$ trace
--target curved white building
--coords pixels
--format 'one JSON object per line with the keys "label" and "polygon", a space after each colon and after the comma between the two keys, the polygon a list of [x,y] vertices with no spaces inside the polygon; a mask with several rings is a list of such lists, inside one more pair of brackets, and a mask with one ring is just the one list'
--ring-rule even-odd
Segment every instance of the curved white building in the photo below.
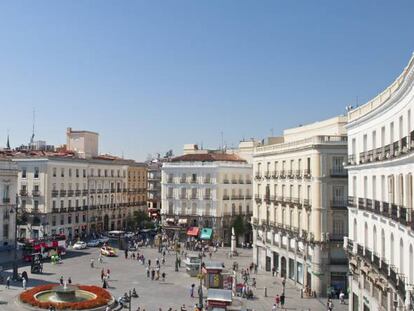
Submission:
{"label": "curved white building", "polygon": [[414,56],[403,72],[391,86],[369,102],[349,112],[347,125],[349,149],[348,151],[349,193],[348,207],[349,211],[349,238],[345,240],[345,246],[348,251],[350,266],[350,310],[413,310],[414,256],[413,188],[412,175],[414,171],[414,130],[412,118],[414,111]]}

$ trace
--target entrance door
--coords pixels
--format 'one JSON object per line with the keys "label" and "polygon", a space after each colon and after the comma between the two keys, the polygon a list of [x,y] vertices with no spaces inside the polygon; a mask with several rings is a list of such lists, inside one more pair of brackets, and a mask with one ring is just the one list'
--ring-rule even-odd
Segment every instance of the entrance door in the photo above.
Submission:
{"label": "entrance door", "polygon": [[278,271],[279,267],[279,257],[278,253],[274,252],[273,253],[273,266],[275,269],[275,271]]}
{"label": "entrance door", "polygon": [[267,256],[266,256],[266,267],[265,265],[266,271],[271,271],[271,257]]}
{"label": "entrance door", "polygon": [[307,284],[310,289],[312,288],[311,279],[311,273],[309,272],[308,271],[306,276],[307,280]]}
{"label": "entrance door", "polygon": [[287,267],[286,259],[287,258],[283,257],[281,259],[281,276],[282,278],[286,278],[286,273],[287,269],[286,271]]}

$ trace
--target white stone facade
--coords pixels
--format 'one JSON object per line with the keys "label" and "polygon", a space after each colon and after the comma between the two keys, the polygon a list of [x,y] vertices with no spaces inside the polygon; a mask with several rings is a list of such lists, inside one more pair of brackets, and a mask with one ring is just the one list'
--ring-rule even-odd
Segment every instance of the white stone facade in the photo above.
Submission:
{"label": "white stone facade", "polygon": [[348,157],[349,187],[350,198],[348,203],[349,213],[349,238],[344,242],[350,259],[350,310],[413,310],[414,306],[412,287],[414,283],[414,257],[413,186],[412,175],[414,171],[414,127],[412,117],[414,110],[414,56],[403,72],[391,86],[368,103],[349,112],[349,122],[347,126],[349,146]]}
{"label": "white stone facade", "polygon": [[222,240],[226,243],[230,242],[231,232],[231,221],[236,215],[248,216],[252,214],[252,165],[242,160],[237,162],[217,161],[193,161],[165,162],[162,167],[161,195],[162,199],[162,218],[164,222],[168,219],[174,219],[176,223],[183,223],[187,226],[197,226],[213,228],[215,238]]}
{"label": "white stone facade", "polygon": [[14,247],[15,233],[16,207],[17,179],[17,166],[10,160],[4,159],[0,159],[0,263],[4,257],[11,257],[9,256],[2,256],[3,251],[6,255]]}
{"label": "white stone facade", "polygon": [[253,237],[254,241],[253,260],[262,270],[271,271],[273,267],[278,274],[291,280],[300,287],[308,287],[318,296],[326,296],[329,287],[345,290],[347,286],[347,273],[346,256],[342,248],[343,237],[347,234],[347,211],[346,207],[347,189],[347,174],[343,167],[347,154],[346,117],[337,117],[331,119],[284,131],[284,136],[270,139],[272,143],[256,148],[253,158],[254,182]]}
{"label": "white stone facade", "polygon": [[40,157],[18,158],[13,159],[19,167],[18,184],[20,206],[26,211],[28,218],[28,225],[19,227],[19,236],[28,237],[41,237],[46,234],[64,233],[70,237],[81,236],[90,232],[96,232],[125,228],[125,219],[140,207],[128,203],[128,192],[127,179],[128,161],[116,160],[68,158],[53,156],[51,157]]}

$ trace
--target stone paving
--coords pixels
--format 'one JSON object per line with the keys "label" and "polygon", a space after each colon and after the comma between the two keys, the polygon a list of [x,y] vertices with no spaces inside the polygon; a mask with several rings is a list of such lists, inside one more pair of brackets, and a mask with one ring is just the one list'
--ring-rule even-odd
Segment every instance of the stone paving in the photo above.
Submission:
{"label": "stone paving", "polygon": [[[135,260],[124,258],[124,253],[119,251],[119,256],[114,258],[104,258],[104,264],[98,264],[99,248],[90,248],[80,251],[69,251],[62,264],[53,265],[49,263],[44,263],[44,274],[29,275],[28,287],[51,282],[58,282],[61,275],[65,278],[71,277],[73,283],[101,286],[100,274],[101,268],[110,269],[109,290],[116,299],[131,288],[136,288],[139,298],[133,300],[132,311],[139,306],[147,311],[158,311],[160,307],[165,311],[170,307],[178,311],[183,304],[187,305],[187,310],[193,310],[189,307],[198,303],[198,297],[190,298],[190,287],[192,283],[198,285],[198,279],[189,277],[185,272],[185,267],[181,267],[179,272],[174,272],[175,254],[171,253],[167,257],[166,264],[161,266],[161,273],[166,272],[166,281],[152,281],[146,277],[145,267]],[[254,292],[256,299],[250,300],[237,298],[244,309],[248,308],[258,311],[271,310],[275,295],[281,293],[282,289],[281,280],[272,276],[267,272],[259,271],[256,276],[257,282],[257,288]],[[326,310],[325,299],[321,302],[317,299],[301,299],[299,291],[288,280],[286,288],[286,299],[285,310]],[[21,310],[22,308],[15,303],[16,297],[22,290],[21,283],[12,283],[11,289],[6,289],[4,285],[0,285],[0,300],[8,304],[0,304],[0,310],[8,311]],[[251,250],[239,250],[240,256],[233,258],[227,258],[228,248],[223,248],[214,254],[212,260],[223,261],[226,268],[230,268],[233,261],[237,261],[240,269],[247,266],[251,261]],[[154,248],[143,248],[139,250],[147,259],[151,259],[154,266],[156,257],[161,258],[160,254]],[[348,305],[340,305],[338,301],[334,301],[334,310],[348,310]],[[90,267],[90,258],[95,258],[95,268]],[[19,272],[25,271],[29,272],[30,267],[22,267]],[[269,297],[264,297],[265,286]]]}

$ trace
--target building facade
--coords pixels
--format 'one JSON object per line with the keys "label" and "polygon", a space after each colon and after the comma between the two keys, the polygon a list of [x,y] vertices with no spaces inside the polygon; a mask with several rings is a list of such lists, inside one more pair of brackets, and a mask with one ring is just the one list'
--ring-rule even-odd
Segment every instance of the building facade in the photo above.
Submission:
{"label": "building facade", "polygon": [[222,240],[226,243],[230,243],[232,221],[238,214],[249,219],[252,212],[252,165],[234,154],[205,152],[205,153],[186,154],[172,159],[162,165],[162,219],[164,223],[180,224],[186,227],[205,227],[213,229],[215,239]]}
{"label": "building facade", "polygon": [[347,210],[346,206],[347,188],[347,174],[343,166],[347,154],[346,117],[337,117],[328,120],[284,131],[283,137],[276,137],[269,139],[270,143],[256,148],[253,158],[254,181],[253,186],[254,195],[253,212],[253,260],[262,270],[271,271],[273,267],[281,276],[291,280],[300,287],[307,287],[318,296],[325,296],[334,289],[347,289],[347,268],[346,255],[342,248],[343,238],[347,232]]}
{"label": "building facade", "polygon": [[129,206],[136,205],[136,208],[142,211],[146,211],[147,209],[147,165],[144,163],[130,163],[128,167],[128,183],[127,181],[128,196],[127,201]]}
{"label": "building facade", "polygon": [[35,238],[58,233],[66,234],[70,238],[81,237],[93,232],[98,232],[112,230],[123,230],[126,226],[126,220],[134,211],[139,209],[140,202],[129,202],[128,169],[132,162],[128,160],[106,157],[98,157],[87,159],[83,159],[71,154],[59,154],[53,153],[47,156],[37,155],[13,158],[19,169],[18,180],[19,200],[21,208],[25,213],[27,224],[19,226],[19,237],[30,237]]}
{"label": "building facade", "polygon": [[10,250],[14,249],[15,235],[16,207],[17,181],[17,176],[18,172],[17,167],[11,160],[1,158],[0,161],[0,265],[4,265],[11,262],[13,259],[13,254]]}
{"label": "building facade", "polygon": [[350,310],[414,310],[413,286],[414,282],[414,241],[413,184],[412,175],[414,171],[414,129],[412,117],[414,110],[414,56],[403,72],[386,90],[364,105],[349,111],[347,125],[349,145],[348,155],[349,188],[350,196],[348,201],[349,217],[349,238],[345,240],[345,248],[349,255]]}
{"label": "building facade", "polygon": [[161,196],[161,172],[162,162],[160,159],[156,159],[148,163],[147,168],[147,203],[148,211],[152,213],[159,213],[161,210],[161,203],[162,205]]}

